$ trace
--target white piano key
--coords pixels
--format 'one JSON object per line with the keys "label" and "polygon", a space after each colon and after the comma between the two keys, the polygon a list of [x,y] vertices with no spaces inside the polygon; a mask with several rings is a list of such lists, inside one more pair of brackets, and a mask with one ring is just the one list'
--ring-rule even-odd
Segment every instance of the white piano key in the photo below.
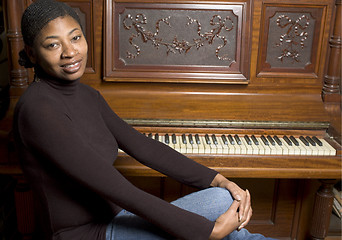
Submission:
{"label": "white piano key", "polygon": [[317,143],[316,146],[316,148],[318,152],[319,157],[320,156],[324,156],[325,155],[325,151],[326,151],[325,147],[321,146],[320,147]]}
{"label": "white piano key", "polygon": [[269,141],[269,145],[268,145],[270,149],[270,154],[272,155],[276,155],[277,153],[277,149],[275,145],[272,145]]}
{"label": "white piano key", "polygon": [[312,155],[317,156],[319,152],[316,146],[318,145],[314,146],[313,147],[310,143],[309,146],[312,152]]}
{"label": "white piano key", "polygon": [[277,141],[275,145],[276,151],[276,155],[283,155],[283,148],[279,145],[278,145]]}
{"label": "white piano key", "polygon": [[247,154],[247,145],[246,147],[244,140],[243,142],[244,139],[240,137],[241,144],[237,146],[240,146],[241,152],[241,154]]}
{"label": "white piano key", "polygon": [[218,140],[219,138],[215,136],[216,141],[216,145],[213,138],[211,138],[212,140],[212,144],[215,145],[216,149],[216,153],[218,154],[222,154],[223,152],[222,146],[221,143],[220,145]]}
{"label": "white piano key", "polygon": [[186,149],[187,150],[186,146],[187,145],[183,144],[182,137],[180,136],[176,136],[177,142],[177,144],[179,148],[179,152],[183,154],[186,154],[187,153]]}
{"label": "white piano key", "polygon": [[222,147],[222,154],[228,154],[229,153],[229,149],[228,144],[224,144],[222,138],[220,137],[218,138],[218,142]]}
{"label": "white piano key", "polygon": [[188,139],[187,137],[186,150],[186,152],[189,154],[194,153],[198,153],[198,148],[196,149],[195,150],[193,145],[195,144],[191,144]]}
{"label": "white piano key", "polygon": [[201,137],[199,137],[199,139],[200,143],[196,143],[198,147],[198,150],[199,154],[204,154],[205,152],[205,147],[202,141]]}
{"label": "white piano key", "polygon": [[282,143],[281,147],[282,149],[282,155],[289,155],[289,149],[287,144],[284,139],[280,138],[279,139]]}
{"label": "white piano key", "polygon": [[323,152],[327,155],[336,155],[336,151],[326,140],[322,139],[319,140],[322,142],[323,146],[326,150]]}
{"label": "white piano key", "polygon": [[217,145],[215,145],[211,140],[211,144],[209,144],[210,148],[210,153],[213,154],[217,154],[218,149]]}
{"label": "white piano key", "polygon": [[236,144],[232,145],[234,149],[234,154],[241,154],[241,149],[240,144],[239,146],[236,142],[234,143]]}
{"label": "white piano key", "polygon": [[304,147],[305,149],[305,153],[300,154],[303,155],[313,155],[313,151],[311,147],[310,148],[310,144],[307,146],[302,142],[300,138],[296,138],[299,143],[303,149]]}
{"label": "white piano key", "polygon": [[245,153],[248,154],[253,154],[253,150],[252,145],[248,145],[247,141],[243,138],[240,138],[242,142],[242,143],[246,150]]}
{"label": "white piano key", "polygon": [[263,149],[263,154],[266,155],[270,155],[271,150],[269,146],[265,145],[263,141],[262,141],[260,137],[257,137],[257,139],[261,148]]}
{"label": "white piano key", "polygon": [[202,146],[203,144],[204,154],[210,154],[211,150],[210,145],[207,144],[204,137],[202,136],[200,136],[200,139]]}
{"label": "white piano key", "polygon": [[259,155],[260,153],[259,154],[259,149],[258,145],[254,145],[256,144],[252,141],[252,145],[251,146],[252,150],[252,154],[255,155]]}
{"label": "white piano key", "polygon": [[286,142],[288,149],[289,147],[289,154],[292,155],[300,155],[301,153],[301,149],[293,143],[291,144],[293,145],[288,145]]}
{"label": "white piano key", "polygon": [[300,155],[309,155],[311,154],[307,151],[308,149],[306,147],[299,138],[295,138],[299,144],[299,146],[297,146],[300,150]]}
{"label": "white piano key", "polygon": [[199,154],[199,147],[195,141],[194,141],[192,145],[191,143],[192,149],[192,153],[195,154]]}
{"label": "white piano key", "polygon": [[258,149],[258,154],[260,155],[264,155],[265,154],[265,150],[263,146],[261,145],[259,141],[261,139],[255,138],[258,140],[259,144],[260,145],[255,145],[253,142],[254,146]]}

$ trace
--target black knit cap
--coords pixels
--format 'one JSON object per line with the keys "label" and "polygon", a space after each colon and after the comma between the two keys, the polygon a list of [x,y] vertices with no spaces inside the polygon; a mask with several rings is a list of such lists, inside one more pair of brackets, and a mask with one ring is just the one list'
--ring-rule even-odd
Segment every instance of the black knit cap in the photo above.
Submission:
{"label": "black knit cap", "polygon": [[24,43],[30,46],[33,46],[34,41],[36,37],[39,33],[43,27],[51,21],[59,17],[64,16],[70,16],[76,20],[82,28],[81,22],[79,17],[75,11],[71,7],[64,3],[53,0],[37,0],[30,5],[24,12],[21,21],[21,27]]}

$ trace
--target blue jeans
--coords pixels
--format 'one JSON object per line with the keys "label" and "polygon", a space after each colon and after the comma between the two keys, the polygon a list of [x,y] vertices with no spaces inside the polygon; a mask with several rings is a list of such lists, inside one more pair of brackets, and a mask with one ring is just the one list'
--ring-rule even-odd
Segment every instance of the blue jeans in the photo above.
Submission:
{"label": "blue jeans", "polygon": [[[112,221],[107,228],[106,235],[106,240],[155,240],[176,239],[152,224],[136,215],[125,210],[122,210]],[[192,193],[174,201],[171,204],[175,205],[181,208],[205,217],[211,221],[214,221],[227,210],[233,201],[230,192],[222,188],[209,188],[204,190]],[[228,235],[224,240],[251,240],[272,239],[270,238],[266,238],[260,234],[251,234],[246,229],[242,229],[239,231],[235,231]]]}

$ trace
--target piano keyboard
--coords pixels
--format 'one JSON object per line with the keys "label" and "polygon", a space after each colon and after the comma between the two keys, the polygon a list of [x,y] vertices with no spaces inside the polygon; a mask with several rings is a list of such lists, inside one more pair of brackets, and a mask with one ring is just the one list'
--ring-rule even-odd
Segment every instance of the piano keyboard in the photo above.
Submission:
{"label": "piano keyboard", "polygon": [[292,136],[286,136],[280,137],[276,136],[264,135],[260,136],[248,135],[241,136],[237,135],[197,134],[184,134],[180,135],[174,134],[160,134],[144,133],[145,136],[152,138],[169,146],[179,152],[185,154],[215,154],[219,155],[232,154],[268,155],[307,155],[328,156],[332,156],[336,155],[336,151],[326,140],[315,137],[305,136],[296,137]]}

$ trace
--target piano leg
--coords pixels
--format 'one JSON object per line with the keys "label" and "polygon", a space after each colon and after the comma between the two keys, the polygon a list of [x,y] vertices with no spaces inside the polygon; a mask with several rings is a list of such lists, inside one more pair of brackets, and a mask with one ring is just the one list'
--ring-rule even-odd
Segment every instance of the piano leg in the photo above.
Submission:
{"label": "piano leg", "polygon": [[34,231],[34,219],[33,204],[33,200],[32,193],[29,186],[23,176],[15,176],[17,182],[14,194],[15,196],[15,200],[17,220],[17,224],[18,230],[22,236],[22,240],[28,240],[32,239],[32,235]]}
{"label": "piano leg", "polygon": [[333,187],[337,180],[321,180],[321,185],[316,193],[315,198],[313,214],[312,222],[310,232],[310,236],[312,240],[324,240],[328,232],[332,210],[334,194],[333,193]]}

